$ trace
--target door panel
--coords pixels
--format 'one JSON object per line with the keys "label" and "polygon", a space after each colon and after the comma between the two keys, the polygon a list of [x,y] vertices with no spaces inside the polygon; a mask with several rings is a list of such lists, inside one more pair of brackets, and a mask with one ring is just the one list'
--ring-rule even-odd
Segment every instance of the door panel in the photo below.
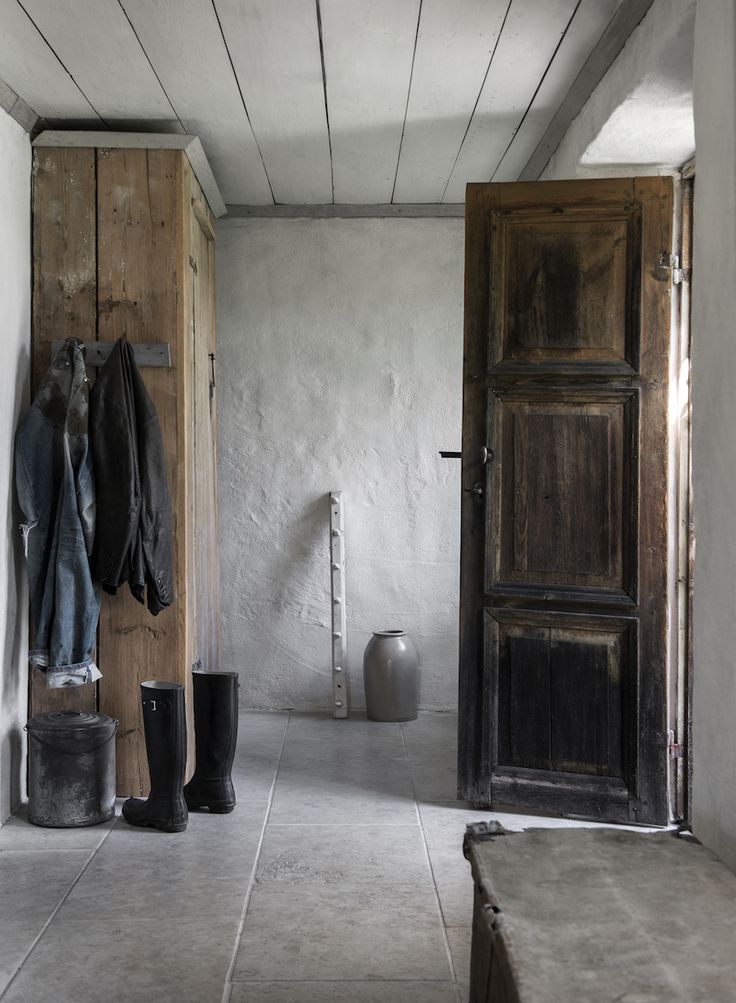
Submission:
{"label": "door panel", "polygon": [[673,203],[671,179],[650,179],[469,185],[466,206],[466,314],[463,438],[459,796],[482,804],[503,803],[593,817],[659,823],[667,822],[667,392],[672,280],[663,263],[671,252]]}
{"label": "door panel", "polygon": [[489,420],[493,440],[502,449],[488,469],[489,495],[493,500],[490,532],[486,541],[490,571],[488,593],[524,585],[548,593],[547,585],[563,589],[588,590],[590,599],[634,600],[632,566],[624,560],[634,533],[635,493],[631,463],[624,461],[635,450],[637,415],[636,394],[630,390],[610,391],[596,387],[585,390],[502,388],[490,393]]}
{"label": "door panel", "polygon": [[530,214],[524,210],[491,213],[493,285],[494,337],[490,358],[494,367],[514,368],[520,364],[541,363],[556,366],[573,363],[632,369],[634,362],[636,311],[639,293],[640,213],[638,205],[624,205],[601,211],[567,211]]}
{"label": "door panel", "polygon": [[487,653],[489,664],[495,667],[490,706],[498,722],[497,742],[491,746],[492,766],[511,767],[615,777],[635,782],[633,737],[628,722],[636,704],[636,620],[632,618],[596,617],[490,609],[486,613]]}

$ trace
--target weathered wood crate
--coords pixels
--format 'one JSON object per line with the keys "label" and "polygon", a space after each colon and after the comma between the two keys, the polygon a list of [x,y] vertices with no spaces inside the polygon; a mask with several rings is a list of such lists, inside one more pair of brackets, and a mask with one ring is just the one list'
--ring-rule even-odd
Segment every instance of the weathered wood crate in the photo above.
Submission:
{"label": "weathered wood crate", "polygon": [[610,829],[534,829],[520,833],[506,833],[496,822],[468,826],[464,851],[471,864],[475,886],[471,966],[470,1003],[706,1003],[736,1002],[736,876],[710,851],[690,837],[671,832],[652,834]]}

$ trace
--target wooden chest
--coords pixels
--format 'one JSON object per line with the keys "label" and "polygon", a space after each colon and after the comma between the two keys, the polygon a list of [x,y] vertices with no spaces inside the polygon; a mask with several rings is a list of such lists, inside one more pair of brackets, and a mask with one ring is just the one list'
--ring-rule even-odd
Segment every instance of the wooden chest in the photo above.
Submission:
{"label": "wooden chest", "polygon": [[652,834],[612,829],[533,829],[520,833],[506,833],[496,822],[468,826],[464,851],[471,864],[475,886],[471,965],[470,1003],[693,1003],[727,1003],[736,1000],[736,875],[692,837],[666,832]]}

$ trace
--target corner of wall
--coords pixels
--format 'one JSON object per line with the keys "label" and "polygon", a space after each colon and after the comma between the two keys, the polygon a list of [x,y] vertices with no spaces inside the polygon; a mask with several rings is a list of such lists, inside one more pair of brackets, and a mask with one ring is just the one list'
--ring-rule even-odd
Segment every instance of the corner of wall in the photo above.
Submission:
{"label": "corner of wall", "polygon": [[736,8],[731,0],[699,0],[696,14],[694,84],[697,167],[694,202],[692,395],[694,512],[696,548],[693,631],[693,828],[699,839],[711,847],[731,868],[736,869],[736,742],[733,729],[736,716],[736,534],[733,499],[736,492],[736,442],[733,432],[736,415],[736,339],[733,332],[736,313]]}
{"label": "corner of wall", "polygon": [[18,533],[13,474],[13,442],[15,429],[22,411],[28,402],[30,367],[31,279],[31,147],[29,134],[13,119],[0,108],[0,218],[4,221],[0,231],[0,301],[3,305],[3,365],[0,370],[0,522],[5,528],[0,551],[0,824],[4,821],[25,796],[25,746],[23,730],[27,714],[27,593],[22,551]]}

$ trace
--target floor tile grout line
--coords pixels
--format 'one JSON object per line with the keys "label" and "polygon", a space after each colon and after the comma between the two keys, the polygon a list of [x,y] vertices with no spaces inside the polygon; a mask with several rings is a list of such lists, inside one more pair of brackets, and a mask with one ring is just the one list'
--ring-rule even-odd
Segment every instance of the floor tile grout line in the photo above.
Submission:
{"label": "floor tile grout line", "polygon": [[438,911],[440,919],[440,925],[450,971],[458,1002],[462,1003],[462,996],[458,980],[447,931],[447,926],[443,910],[423,822],[419,805],[414,777],[414,773],[409,753],[403,726],[399,724],[402,746],[407,764],[414,800],[415,809],[423,846],[432,881]]}
{"label": "floor tile grout line", "polygon": [[0,994],[0,1001],[4,998],[38,944],[62,907],[114,829],[116,822],[108,830],[92,851],[84,864],[48,918],[19,963]]}
{"label": "floor tile grout line", "polygon": [[226,976],[222,994],[221,1003],[229,1003],[232,994],[233,984],[232,977],[241,945],[249,906],[256,880],[256,876],[262,848],[270,816],[276,787],[292,715],[288,713],[287,719],[267,803],[266,810],[246,893],[230,964]]}

